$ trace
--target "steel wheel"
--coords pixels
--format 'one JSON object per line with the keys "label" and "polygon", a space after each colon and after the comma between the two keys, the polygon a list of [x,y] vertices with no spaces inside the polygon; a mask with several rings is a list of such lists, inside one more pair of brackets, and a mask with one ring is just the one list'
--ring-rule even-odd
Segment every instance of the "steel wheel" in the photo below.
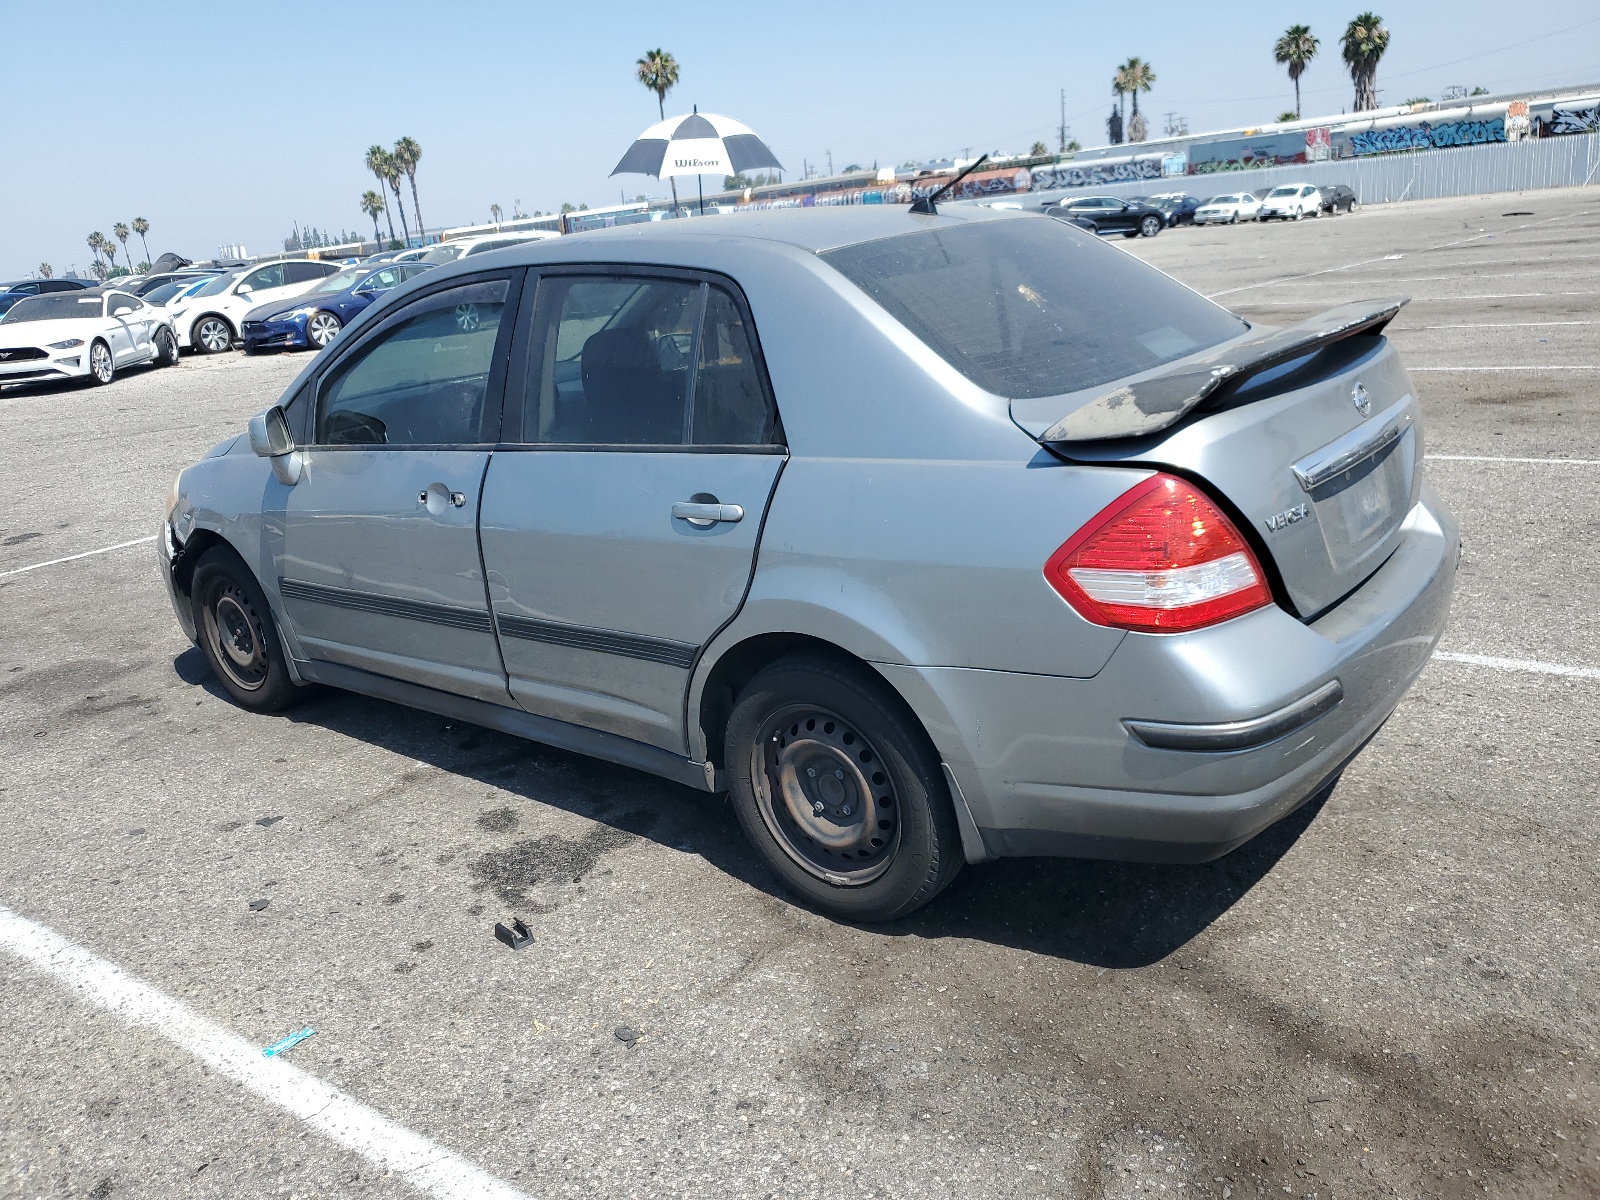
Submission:
{"label": "steel wheel", "polygon": [[203,635],[208,641],[213,661],[237,688],[245,692],[256,692],[266,685],[269,668],[264,630],[251,598],[232,580],[219,578],[214,581],[202,603]]}
{"label": "steel wheel", "polygon": [[97,340],[92,343],[89,354],[90,377],[94,384],[99,385],[109,384],[113,379],[115,370],[113,357],[107,343]]}
{"label": "steel wheel", "polygon": [[307,339],[318,349],[324,348],[338,335],[342,328],[342,324],[338,317],[331,313],[319,311],[313,314],[307,324]]}
{"label": "steel wheel", "polygon": [[192,334],[191,341],[201,352],[209,354],[219,353],[230,348],[233,340],[233,332],[226,322],[217,316],[204,317],[196,325]]}
{"label": "steel wheel", "polygon": [[479,328],[481,321],[480,313],[477,305],[470,303],[456,305],[454,312],[455,321],[459,329],[466,332],[472,332]]}
{"label": "steel wheel", "polygon": [[871,882],[886,872],[901,842],[896,792],[872,744],[840,716],[825,709],[797,705],[773,715],[762,732],[760,760],[752,760],[752,784],[763,820],[781,849],[810,876],[838,886],[860,886]]}

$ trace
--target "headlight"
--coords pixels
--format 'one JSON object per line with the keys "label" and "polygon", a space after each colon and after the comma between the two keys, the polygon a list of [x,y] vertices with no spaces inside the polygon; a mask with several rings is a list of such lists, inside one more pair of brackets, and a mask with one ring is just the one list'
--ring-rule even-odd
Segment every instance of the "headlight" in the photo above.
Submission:
{"label": "headlight", "polygon": [[278,313],[264,319],[273,322],[291,322],[299,318],[305,318],[310,316],[314,309],[307,307],[288,312]]}
{"label": "headlight", "polygon": [[84,344],[83,339],[74,338],[48,344],[48,349],[55,350],[64,350],[82,346]]}
{"label": "headlight", "polygon": [[166,506],[166,517],[170,521],[172,513],[179,501],[181,492],[181,483],[182,473],[180,472],[173,480],[167,495]]}

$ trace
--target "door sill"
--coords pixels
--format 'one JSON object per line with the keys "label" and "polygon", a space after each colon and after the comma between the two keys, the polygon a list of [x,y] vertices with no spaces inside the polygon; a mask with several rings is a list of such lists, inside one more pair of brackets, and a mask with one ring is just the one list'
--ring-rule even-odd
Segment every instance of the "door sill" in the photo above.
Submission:
{"label": "door sill", "polygon": [[318,660],[294,662],[303,679],[465,721],[519,737],[640,770],[705,792],[716,791],[712,766],[625,737],[430,688],[340,664]]}

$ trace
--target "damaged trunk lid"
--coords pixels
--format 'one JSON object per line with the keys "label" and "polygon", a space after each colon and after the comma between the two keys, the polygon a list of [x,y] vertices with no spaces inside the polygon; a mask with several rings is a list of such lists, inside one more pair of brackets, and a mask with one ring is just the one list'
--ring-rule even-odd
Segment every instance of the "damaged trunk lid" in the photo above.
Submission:
{"label": "damaged trunk lid", "polygon": [[1360,586],[1397,546],[1405,517],[1418,499],[1422,446],[1419,416],[1410,381],[1394,348],[1380,333],[1403,300],[1342,307],[1289,329],[1252,329],[1249,335],[1199,356],[1082,395],[1012,402],[1012,419],[1054,452],[1073,461],[1162,468],[1193,478],[1222,500],[1261,552],[1296,613],[1309,620]]}

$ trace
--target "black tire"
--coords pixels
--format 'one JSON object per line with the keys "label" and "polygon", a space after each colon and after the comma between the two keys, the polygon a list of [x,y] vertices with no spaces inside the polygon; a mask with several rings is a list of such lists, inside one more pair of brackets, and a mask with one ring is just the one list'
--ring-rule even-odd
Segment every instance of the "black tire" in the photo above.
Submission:
{"label": "black tire", "polygon": [[728,723],[724,749],[732,802],[744,832],[787,889],[818,910],[849,921],[878,922],[906,916],[930,901],[952,881],[964,863],[956,821],[938,755],[914,716],[884,683],[853,665],[817,655],[796,655],[766,666],[742,689]]}
{"label": "black tire", "polygon": [[235,335],[234,330],[224,318],[210,313],[196,320],[191,330],[191,347],[199,353],[206,354],[220,353],[232,347]]}
{"label": "black tire", "polygon": [[168,329],[164,327],[156,333],[155,346],[156,354],[154,360],[155,365],[162,367],[176,365],[179,361],[179,349],[175,335]]}
{"label": "black tire", "polygon": [[1150,238],[1157,236],[1163,227],[1162,219],[1153,215],[1147,215],[1141,220],[1138,231],[1139,236]]}
{"label": "black tire", "polygon": [[198,640],[214,674],[235,703],[256,712],[276,712],[298,701],[307,690],[293,683],[269,606],[260,587],[243,560],[229,548],[218,546],[206,551],[195,566],[189,593]]}
{"label": "black tire", "polygon": [[87,379],[90,386],[103,386],[111,383],[115,375],[114,358],[108,344],[100,338],[95,338],[87,349],[89,369]]}
{"label": "black tire", "polygon": [[1130,239],[1136,238],[1140,236],[1140,231],[1136,228],[1122,232],[1124,237]]}
{"label": "black tire", "polygon": [[307,319],[306,330],[307,341],[312,349],[319,350],[330,344],[342,330],[342,322],[336,314],[319,309]]}

